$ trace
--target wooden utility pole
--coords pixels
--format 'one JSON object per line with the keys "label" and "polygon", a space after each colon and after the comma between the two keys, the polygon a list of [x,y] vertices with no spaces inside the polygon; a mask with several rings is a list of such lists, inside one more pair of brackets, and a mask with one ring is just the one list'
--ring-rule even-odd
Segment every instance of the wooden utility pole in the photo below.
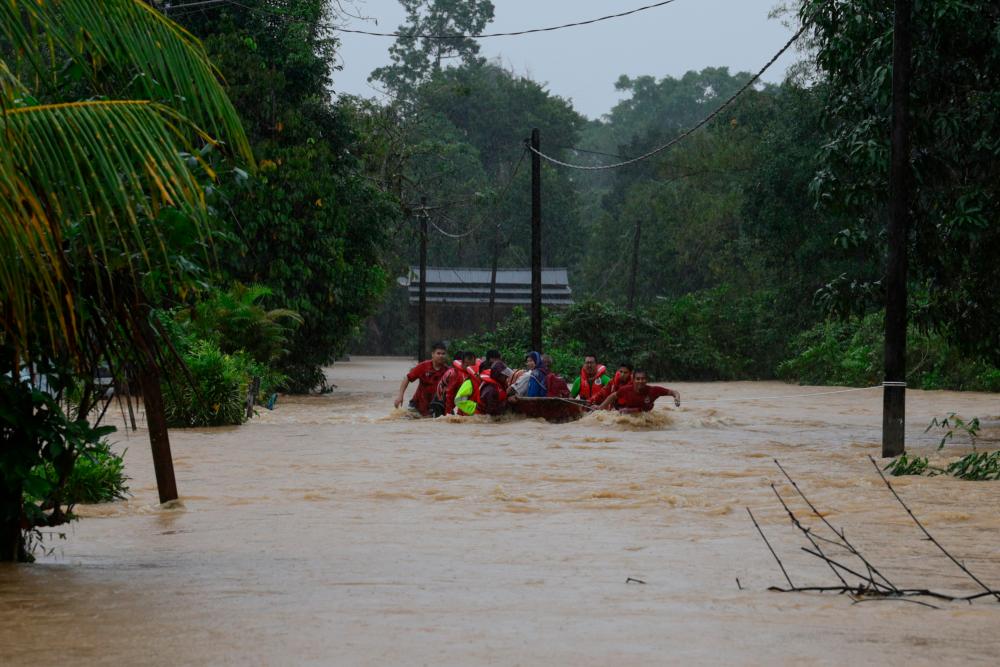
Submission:
{"label": "wooden utility pole", "polygon": [[533,350],[542,352],[542,282],[541,259],[541,159],[539,154],[540,148],[540,133],[536,127],[531,133],[532,161],[532,223],[531,238],[532,242],[531,253],[532,288],[531,319],[531,346]]}
{"label": "wooden utility pole", "polygon": [[889,218],[887,231],[888,249],[886,284],[885,347],[885,376],[883,402],[883,430],[882,457],[892,457],[905,452],[905,423],[907,299],[907,232],[909,225],[911,195],[909,116],[909,98],[911,71],[911,30],[912,0],[895,0],[892,84],[892,111]]}
{"label": "wooden utility pole", "polygon": [[500,226],[498,222],[495,227],[490,286],[489,307],[489,312],[488,317],[491,330],[496,324],[495,312],[496,290],[498,264],[500,233]]}
{"label": "wooden utility pole", "polygon": [[420,265],[418,311],[418,346],[416,358],[418,362],[424,360],[427,348],[426,333],[426,302],[428,226],[427,222],[426,197],[421,197],[420,224],[420,242],[419,261]]}
{"label": "wooden utility pole", "polygon": [[641,231],[641,216],[637,216],[636,218],[633,242],[632,262],[631,264],[628,291],[627,307],[630,311],[634,309],[635,305],[636,287],[637,272],[638,268]]}

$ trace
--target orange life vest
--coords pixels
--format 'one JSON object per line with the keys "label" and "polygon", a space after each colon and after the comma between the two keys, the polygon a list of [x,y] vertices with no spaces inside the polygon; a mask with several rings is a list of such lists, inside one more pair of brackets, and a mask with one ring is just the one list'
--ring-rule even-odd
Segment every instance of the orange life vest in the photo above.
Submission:
{"label": "orange life vest", "polygon": [[[580,376],[580,383],[579,396],[589,401],[597,396],[596,392],[601,392],[601,385],[596,385],[596,387],[592,387],[584,369],[581,369]],[[600,364],[597,368],[596,379],[600,379],[607,371],[606,366]]]}
{"label": "orange life vest", "polygon": [[480,399],[480,391],[482,383],[487,383],[496,387],[501,402],[507,401],[507,394],[505,389],[495,380],[491,376],[480,374],[479,378],[482,381],[478,384],[474,383],[474,399],[478,406]]}
{"label": "orange life vest", "polygon": [[[621,381],[621,373],[619,369],[615,374],[611,382],[608,386],[606,390],[606,394],[609,395],[615,392],[622,386]],[[626,384],[631,384],[631,376],[629,380]]]}

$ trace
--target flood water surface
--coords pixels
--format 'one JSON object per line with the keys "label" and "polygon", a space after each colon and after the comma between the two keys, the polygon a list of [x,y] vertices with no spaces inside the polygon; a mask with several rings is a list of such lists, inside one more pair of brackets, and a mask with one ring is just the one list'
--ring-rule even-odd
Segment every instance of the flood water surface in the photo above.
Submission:
{"label": "flood water surface", "polygon": [[[1000,602],[934,603],[940,610],[898,601],[872,600],[855,604],[845,595],[769,593],[769,585],[788,585],[746,513],[750,506],[796,585],[837,584],[828,567],[807,553],[770,487],[772,481],[808,525],[816,525],[772,461],[777,458],[816,505],[898,586],[972,595],[978,587],[927,542],[878,477],[867,457],[880,450],[881,391],[873,390],[828,394],[825,388],[766,383],[681,383],[682,409],[662,399],[653,413],[636,418],[604,413],[561,425],[515,418],[415,420],[391,408],[392,395],[408,365],[405,360],[361,358],[329,370],[337,389],[325,396],[286,397],[242,427],[171,432],[181,504],[159,508],[146,433],[118,434],[134,496],[127,502],[79,508],[82,520],[65,528],[66,540],[50,534],[36,564],[0,567],[0,661],[4,664],[394,664],[464,665],[749,664],[995,664],[1000,648]],[[1000,588],[1000,483],[909,476],[892,482],[935,537],[984,581]],[[938,435],[922,432],[930,420],[952,411],[985,420],[980,449],[998,449],[1000,402],[996,395],[910,391],[907,406],[909,451],[944,461],[971,451],[961,434],[937,453]]]}

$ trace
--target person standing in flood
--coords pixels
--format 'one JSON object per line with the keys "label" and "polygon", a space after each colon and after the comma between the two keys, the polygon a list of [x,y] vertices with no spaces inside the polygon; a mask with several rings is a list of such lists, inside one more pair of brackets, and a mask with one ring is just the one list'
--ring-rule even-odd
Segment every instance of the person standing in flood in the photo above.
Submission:
{"label": "person standing in flood", "polygon": [[600,409],[610,409],[615,406],[622,414],[651,411],[657,398],[664,396],[673,396],[676,408],[680,406],[680,394],[675,390],[663,387],[648,385],[648,374],[643,370],[636,370],[632,376],[633,380],[632,384],[623,386],[617,391],[610,394],[600,405]]}
{"label": "person standing in flood", "polygon": [[409,407],[424,416],[430,416],[430,404],[434,400],[438,385],[449,366],[447,359],[447,349],[445,343],[439,342],[433,345],[431,359],[417,364],[405,376],[399,388],[398,394],[394,402],[394,407],[398,409],[402,406],[406,390],[410,383],[417,381],[419,384],[410,401]]}

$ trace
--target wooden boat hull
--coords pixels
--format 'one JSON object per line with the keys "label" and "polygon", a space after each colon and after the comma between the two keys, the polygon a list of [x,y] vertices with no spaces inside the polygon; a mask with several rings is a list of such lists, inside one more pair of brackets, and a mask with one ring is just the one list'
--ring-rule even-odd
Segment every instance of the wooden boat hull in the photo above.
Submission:
{"label": "wooden boat hull", "polygon": [[525,397],[511,404],[514,410],[532,418],[541,418],[554,423],[561,423],[580,419],[588,410],[588,405],[586,401],[565,398],[551,397],[537,397],[533,398]]}

